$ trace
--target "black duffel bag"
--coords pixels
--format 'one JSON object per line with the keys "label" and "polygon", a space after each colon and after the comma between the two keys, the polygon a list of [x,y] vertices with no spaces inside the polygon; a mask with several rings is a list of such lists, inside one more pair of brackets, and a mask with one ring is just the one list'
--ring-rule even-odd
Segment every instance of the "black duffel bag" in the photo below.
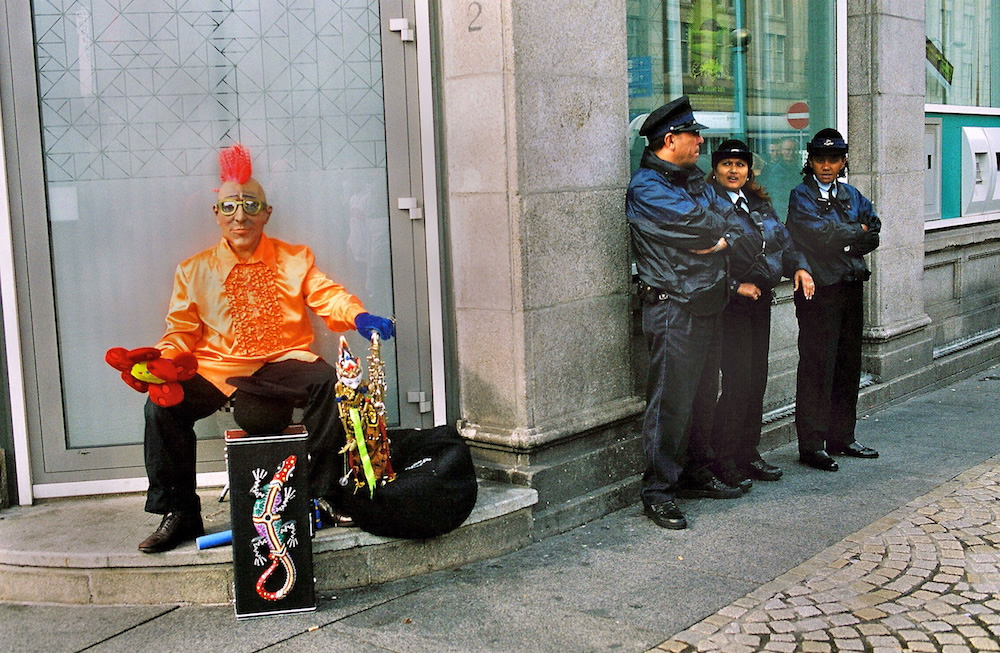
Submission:
{"label": "black duffel bag", "polygon": [[471,454],[467,444],[452,426],[441,426],[430,429],[392,429],[388,431],[392,466],[397,478],[375,489],[374,497],[370,497],[367,488],[362,487],[355,492],[353,482],[341,489],[338,506],[353,518],[357,526],[375,535],[419,539],[431,538],[453,530],[462,524],[472,511],[477,498],[477,482]]}

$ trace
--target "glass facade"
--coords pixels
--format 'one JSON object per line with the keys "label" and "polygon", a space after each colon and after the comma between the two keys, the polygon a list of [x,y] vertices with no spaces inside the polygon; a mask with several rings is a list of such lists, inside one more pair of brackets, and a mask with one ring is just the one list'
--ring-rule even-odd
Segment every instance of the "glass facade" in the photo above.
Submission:
{"label": "glass facade", "polygon": [[981,0],[926,0],[926,94],[928,103],[963,106],[1000,108],[1000,65],[993,64],[1000,59],[1000,2],[985,2]]}
{"label": "glass facade", "polygon": [[780,215],[784,216],[789,190],[800,182],[806,142],[814,131],[836,124],[836,35],[835,0],[752,2],[748,0],[628,0],[628,36],[631,156],[634,169],[646,142],[637,133],[647,113],[683,93],[689,96],[699,122],[708,126],[699,167],[708,171],[711,151],[726,138],[741,138],[757,155],[754,168],[773,198]]}
{"label": "glass facade", "polygon": [[[141,402],[102,360],[111,346],[153,346],[163,332],[174,269],[179,261],[217,243],[220,236],[211,208],[219,182],[217,152],[241,140],[253,154],[254,171],[275,210],[267,229],[271,236],[312,246],[320,269],[358,295],[373,314],[393,314],[389,248],[389,213],[379,8],[377,0],[284,4],[253,0],[233,4],[199,0],[184,3],[38,0],[32,4],[61,374],[68,448],[130,444],[143,441]],[[333,360],[337,338],[316,320],[317,351]],[[385,349],[388,369],[395,369],[394,340]],[[107,406],[135,406],[134,410],[108,410]]]}

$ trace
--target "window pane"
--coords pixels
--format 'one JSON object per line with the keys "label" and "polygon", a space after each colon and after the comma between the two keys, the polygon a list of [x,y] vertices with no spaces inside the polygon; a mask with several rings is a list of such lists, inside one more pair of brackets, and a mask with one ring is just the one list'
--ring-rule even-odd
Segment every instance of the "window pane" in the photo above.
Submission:
{"label": "window pane", "polygon": [[[211,208],[219,182],[217,152],[240,139],[253,153],[254,176],[261,181],[275,210],[267,229],[274,238],[311,245],[321,270],[359,296],[372,313],[392,315],[379,9],[377,0],[301,3],[291,12],[284,4],[255,0],[228,5],[206,0],[167,4],[151,0],[132,2],[35,0],[33,8],[61,370],[69,448],[142,442],[142,402],[102,359],[107,348],[151,346],[161,337],[176,264],[220,240]],[[337,337],[316,321],[316,351],[332,361],[336,352]],[[387,372],[395,367],[392,342],[385,350]],[[359,339],[354,352],[365,351]]]}
{"label": "window pane", "polygon": [[1000,60],[1000,34],[995,33],[1000,24],[1000,2],[983,2],[979,0],[926,0],[926,94],[928,103],[1000,108],[1000,69],[992,62]]}
{"label": "window pane", "polygon": [[728,137],[744,139],[760,159],[754,163],[782,218],[786,211],[788,191],[799,182],[806,140],[818,129],[836,124],[836,45],[835,0],[801,3],[698,0],[627,0],[630,70],[645,70],[648,74],[630,77],[630,110],[633,170],[637,165],[645,142],[637,133],[645,114],[681,94],[689,95],[698,120],[710,128],[702,133],[706,140],[699,166],[708,171],[711,151]]}

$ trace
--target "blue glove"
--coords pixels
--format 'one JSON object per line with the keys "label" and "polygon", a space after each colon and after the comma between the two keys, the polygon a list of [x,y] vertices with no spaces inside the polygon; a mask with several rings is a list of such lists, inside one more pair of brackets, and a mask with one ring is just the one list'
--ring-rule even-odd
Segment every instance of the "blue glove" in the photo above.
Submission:
{"label": "blue glove", "polygon": [[355,327],[358,332],[365,337],[370,339],[372,332],[377,332],[382,340],[389,340],[395,334],[395,330],[393,320],[386,318],[377,316],[364,312],[357,315],[355,319]]}

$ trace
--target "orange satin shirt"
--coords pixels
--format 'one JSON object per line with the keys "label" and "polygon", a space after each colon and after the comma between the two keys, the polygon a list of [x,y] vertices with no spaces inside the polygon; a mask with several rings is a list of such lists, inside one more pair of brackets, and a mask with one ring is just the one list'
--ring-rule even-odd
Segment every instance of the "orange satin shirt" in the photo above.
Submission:
{"label": "orange satin shirt", "polygon": [[157,346],[166,358],[181,352],[194,352],[199,364],[198,372],[228,396],[236,389],[224,381],[229,377],[250,375],[266,363],[288,360],[314,361],[320,358],[309,349],[315,337],[306,307],[317,313],[332,331],[341,332],[354,329],[354,318],[365,310],[360,300],[317,269],[313,253],[305,245],[291,245],[264,235],[250,260],[240,261],[223,238],[216,247],[204,251],[182,262],[176,269],[173,291],[166,320],[168,329]]}

